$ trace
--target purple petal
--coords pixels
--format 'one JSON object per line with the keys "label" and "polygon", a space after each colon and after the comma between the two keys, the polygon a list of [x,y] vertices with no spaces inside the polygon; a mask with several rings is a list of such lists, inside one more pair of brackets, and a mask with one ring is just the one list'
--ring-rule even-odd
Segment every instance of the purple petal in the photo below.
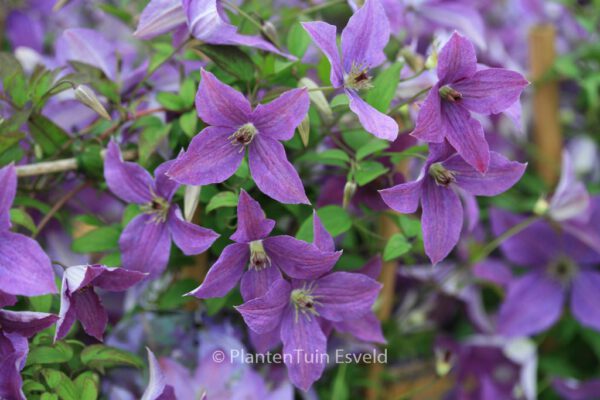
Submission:
{"label": "purple petal", "polygon": [[273,266],[270,266],[259,270],[254,268],[248,269],[243,275],[240,284],[240,291],[245,302],[264,295],[274,283],[282,278],[281,273],[277,267]]}
{"label": "purple petal", "polygon": [[594,400],[600,392],[600,379],[593,379],[581,382],[574,379],[569,379],[555,378],[552,383],[552,387],[564,400]]}
{"label": "purple petal", "polygon": [[244,35],[237,33],[232,35],[218,36],[210,38],[210,43],[237,46],[247,46],[274,53],[291,60],[297,60],[296,57],[288,53],[281,51],[270,42],[259,36],[248,35]]}
{"label": "purple petal", "polygon": [[541,273],[529,273],[512,281],[508,286],[506,296],[498,314],[497,329],[499,333],[510,337],[531,335],[541,332],[553,325],[561,317],[565,294],[561,284],[546,277]]}
{"label": "purple petal", "polygon": [[118,292],[124,291],[133,286],[145,278],[147,275],[143,273],[122,268],[112,268],[99,265],[93,265],[88,267],[88,269],[101,269],[102,273],[91,282],[92,285],[98,287],[107,291]]}
{"label": "purple petal", "polygon": [[473,232],[479,223],[480,212],[476,197],[470,193],[458,186],[454,186],[455,191],[459,197],[461,201],[463,208],[465,223],[465,227],[468,232]]}
{"label": "purple petal", "polygon": [[149,273],[151,278],[153,278],[160,274],[166,267],[170,256],[171,240],[168,227],[166,223],[157,223],[152,220],[153,217],[147,214],[142,214],[134,218],[127,226],[122,233],[119,242],[120,247],[122,254],[122,259],[123,267],[131,270]]}
{"label": "purple petal", "polygon": [[7,230],[11,227],[10,216],[10,210],[16,194],[17,186],[17,180],[15,166],[11,164],[0,169],[0,188],[3,188],[0,191],[0,231]]}
{"label": "purple petal", "polygon": [[199,287],[190,293],[199,298],[205,298],[222,297],[235,287],[243,272],[249,260],[250,254],[248,244],[241,244],[235,243],[225,247],[219,258],[210,269],[203,282]]}
{"label": "purple petal", "polygon": [[56,293],[57,289],[54,280],[54,275],[50,260],[36,241],[23,235],[10,232],[0,232],[0,290],[5,293],[15,295],[34,296],[51,293]]}
{"label": "purple petal", "polygon": [[440,86],[458,81],[458,80],[472,77],[476,73],[477,65],[477,61],[475,49],[470,41],[456,32],[455,31],[449,40],[440,51],[438,58],[437,74],[441,84]]}
{"label": "purple petal", "polygon": [[336,40],[336,26],[324,22],[318,21],[316,22],[303,22],[301,23],[303,27],[311,37],[313,41],[321,50],[325,54],[331,65],[330,80],[332,85],[337,88],[343,86],[344,75]]}
{"label": "purple petal", "polygon": [[317,310],[322,317],[331,321],[338,321],[352,319],[370,312],[382,286],[380,283],[365,275],[348,272],[334,272],[318,280],[315,287],[314,294],[319,304]]}
{"label": "purple petal", "polygon": [[424,101],[420,107],[416,122],[416,125],[411,135],[421,140],[429,142],[440,143],[444,141],[444,130],[442,124],[441,98],[439,94],[439,86],[436,85],[432,87]]}
{"label": "purple petal", "polygon": [[416,181],[400,184],[387,189],[381,190],[379,192],[384,202],[391,208],[398,212],[406,214],[414,213],[417,210],[423,189],[423,184],[424,180],[422,179]]}
{"label": "purple petal", "polygon": [[154,187],[154,181],[148,171],[136,163],[123,161],[118,145],[112,139],[108,145],[104,163],[104,174],[107,185],[113,193],[123,200],[130,203],[143,204],[151,202],[153,197],[151,192]]}
{"label": "purple petal", "polygon": [[173,196],[180,186],[180,184],[169,176],[167,174],[170,169],[176,160],[170,160],[161,164],[155,169],[154,173],[156,181],[155,183],[156,193],[158,195],[170,202]]}
{"label": "purple petal", "polygon": [[[368,132],[379,138],[391,141],[393,141],[397,139],[399,129],[395,120],[387,115],[382,113],[371,106],[367,103],[353,90],[345,90],[350,100],[349,105],[350,109],[357,115],[362,126]],[[377,0],[369,0],[373,2]]]}
{"label": "purple petal", "polygon": [[64,338],[68,333],[75,321],[76,317],[76,313],[71,300],[71,295],[65,275],[63,278],[61,292],[61,300],[59,314],[59,318],[56,324],[56,328],[54,340],[55,342]]}
{"label": "purple petal", "polygon": [[190,185],[204,185],[223,182],[234,174],[244,158],[244,153],[239,146],[234,146],[228,137],[233,133],[231,128],[217,127],[207,127],[193,138],[186,152],[179,156],[175,161],[168,172],[168,175],[178,182]]}
{"label": "purple petal", "polygon": [[20,371],[24,366],[28,351],[28,343],[26,338],[16,334],[8,334],[4,335],[0,335],[0,354],[3,354],[0,358],[0,398],[20,400],[26,400],[22,388],[22,379]]}
{"label": "purple petal", "polygon": [[28,47],[34,50],[38,53],[43,53],[45,23],[37,14],[32,13],[29,15],[25,12],[20,11],[16,9],[11,9],[7,14],[5,24],[5,32],[13,50],[15,50],[20,47]]}
{"label": "purple petal", "polygon": [[144,9],[140,16],[138,26],[133,35],[141,39],[150,39],[161,34],[172,31],[185,24],[186,18],[182,6],[181,0],[151,0]]}
{"label": "purple petal", "polygon": [[76,318],[79,320],[85,332],[89,335],[95,337],[98,341],[103,341],[103,334],[108,322],[108,316],[106,311],[102,305],[101,300],[91,287],[72,293],[71,297],[72,307],[75,311]]}
{"label": "purple petal", "polygon": [[485,138],[482,126],[478,121],[472,118],[467,110],[454,104],[443,103],[442,107],[443,123],[447,140],[463,158],[466,162],[482,173],[486,173],[490,160],[490,155],[489,146]]}
{"label": "purple petal", "polygon": [[268,291],[263,296],[250,300],[239,306],[235,307],[241,314],[249,328],[258,333],[267,333],[279,326],[284,308],[288,306],[290,299],[291,287],[289,283],[282,278],[274,283]]}
{"label": "purple petal", "polygon": [[9,333],[16,333],[25,337],[30,337],[55,323],[59,319],[56,315],[45,313],[24,311],[20,312],[5,310],[0,310],[0,323],[4,332]]}
{"label": "purple petal", "polygon": [[439,186],[431,179],[425,179],[423,187],[422,204],[422,222],[423,236],[425,251],[433,264],[436,264],[447,256],[457,243],[459,239],[461,230],[463,223],[463,210],[458,196],[450,189]]}
{"label": "purple petal", "polygon": [[349,72],[353,65],[366,68],[372,68],[378,66],[387,59],[383,51],[389,40],[390,31],[389,22],[384,10],[379,0],[367,0],[364,5],[352,15],[342,33],[342,58],[344,67],[344,71]]}
{"label": "purple petal", "polygon": [[321,377],[326,363],[323,355],[326,354],[326,350],[327,340],[320,326],[317,318],[302,314],[296,315],[292,305],[288,305],[283,317],[281,329],[281,336],[283,343],[283,347],[284,361],[288,369],[289,380],[297,387],[305,391],[309,389],[313,383]]}
{"label": "purple petal", "polygon": [[467,164],[459,155],[455,155],[443,162],[444,167],[456,173],[456,185],[474,195],[481,196],[495,196],[504,192],[517,183],[523,174],[527,165],[520,162],[510,161],[500,154],[495,152],[490,152],[490,161],[488,169],[486,173],[482,174],[474,169],[471,165]]}
{"label": "purple petal", "polygon": [[600,273],[589,270],[582,270],[575,277],[572,283],[571,294],[571,309],[574,316],[582,325],[590,327],[596,330],[600,330],[600,311],[597,306],[600,295]]}
{"label": "purple petal", "polygon": [[74,28],[65,30],[58,40],[56,46],[56,52],[59,62],[64,65],[69,61],[75,61],[87,64],[93,66],[102,70],[107,77],[113,81],[117,79],[117,64],[115,46],[107,40],[96,31],[91,29]]}
{"label": "purple petal", "polygon": [[167,380],[156,358],[150,349],[146,348],[148,353],[149,369],[149,380],[148,385],[142,396],[141,400],[176,400],[176,398],[173,387],[167,384]]}
{"label": "purple petal", "polygon": [[326,229],[323,225],[315,209],[313,212],[313,244],[320,250],[326,252],[335,252],[335,244],[333,238]]}
{"label": "purple petal", "polygon": [[13,295],[0,291],[0,308],[2,308],[8,306],[13,306],[17,301],[17,297]]}
{"label": "purple petal", "polygon": [[196,97],[196,108],[201,119],[205,122],[210,125],[221,127],[237,128],[249,122],[252,111],[250,104],[246,98],[239,92],[227,85],[221,82],[211,73],[203,69],[201,69],[201,77],[202,77]]}
{"label": "purple petal", "polygon": [[264,239],[263,245],[267,254],[271,259],[273,265],[278,267],[290,277],[298,279],[313,279],[331,270],[341,255],[341,252],[324,252],[319,250],[316,246],[296,239],[290,236],[283,235]]}
{"label": "purple petal", "polygon": [[[545,266],[557,256],[562,248],[561,243],[561,239],[558,235],[546,222],[539,221],[534,223],[524,230],[512,236],[504,241],[501,246],[501,249],[508,260],[518,265],[530,267]],[[501,235],[509,229],[525,220],[525,218],[500,209],[492,208],[490,211],[490,216],[493,234],[497,237]]]}
{"label": "purple petal", "polygon": [[263,193],[280,202],[287,204],[311,204],[306,196],[302,182],[297,172],[292,165],[287,159],[283,145],[279,142],[273,139],[266,137],[261,137],[259,133],[254,139],[249,148],[249,153],[248,157],[250,170],[253,178],[257,186]]}
{"label": "purple petal", "polygon": [[263,334],[259,334],[250,329],[248,331],[250,341],[257,353],[265,353],[275,348],[281,344],[280,330],[278,326],[277,328],[272,331]]}
{"label": "purple petal", "polygon": [[477,72],[470,78],[452,84],[452,88],[459,92],[462,96],[459,101],[461,105],[473,112],[489,115],[492,114],[497,114],[507,109],[514,103],[518,101],[522,91],[528,85],[528,81],[520,74],[516,72],[499,68],[490,68]]}
{"label": "purple petal", "polygon": [[481,14],[473,5],[465,4],[461,4],[461,2],[443,2],[434,1],[432,2],[423,2],[419,7],[419,13],[429,20],[441,25],[456,29],[468,37],[480,48],[486,48],[484,22]]}
{"label": "purple petal", "polygon": [[296,127],[300,124],[307,114],[310,105],[310,101],[306,88],[301,89],[295,89],[287,91],[274,100],[269,103],[258,105],[252,114],[251,118],[260,135],[264,135],[277,140],[288,140],[292,138]]}
{"label": "purple petal", "polygon": [[378,279],[381,273],[382,265],[382,261],[379,256],[375,256],[368,261],[365,265],[355,272],[368,276],[373,279]]}
{"label": "purple petal", "polygon": [[473,275],[478,279],[494,283],[501,286],[507,285],[513,278],[512,272],[505,262],[498,260],[489,258],[478,263],[473,266]]}
{"label": "purple petal", "polygon": [[549,214],[554,221],[564,221],[573,218],[589,219],[589,214],[585,213],[590,209],[590,196],[584,184],[578,180],[572,164],[571,158],[567,151],[563,151],[561,174],[560,180],[556,189],[550,201],[550,205]]}
{"label": "purple petal", "polygon": [[237,32],[237,28],[226,21],[222,18],[219,12],[220,2],[216,0],[183,0],[183,8],[191,34],[197,39],[210,43],[219,36],[224,37],[229,37]]}
{"label": "purple petal", "polygon": [[181,214],[179,207],[175,206],[170,212],[168,220],[168,225],[174,242],[182,251],[186,255],[200,254],[210,248],[219,235],[212,230],[191,223],[184,220]]}
{"label": "purple petal", "polygon": [[267,218],[259,203],[253,199],[242,189],[240,192],[237,209],[237,229],[229,239],[241,243],[247,243],[267,237],[273,229],[275,225],[275,221]]}
{"label": "purple petal", "polygon": [[375,315],[374,313],[370,312],[358,318],[339,321],[334,323],[334,328],[338,331],[344,333],[348,333],[360,340],[363,341],[386,344],[386,340],[381,329],[381,323]]}

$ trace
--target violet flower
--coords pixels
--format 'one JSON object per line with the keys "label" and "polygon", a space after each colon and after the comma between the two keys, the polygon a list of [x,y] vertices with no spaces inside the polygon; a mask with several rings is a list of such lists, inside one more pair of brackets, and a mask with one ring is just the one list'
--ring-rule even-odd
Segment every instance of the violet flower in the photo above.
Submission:
{"label": "violet flower", "polygon": [[463,224],[463,207],[458,195],[477,196],[495,196],[509,189],[520,179],[526,168],[526,164],[510,161],[498,153],[490,152],[490,161],[488,171],[485,175],[480,173],[471,166],[458,154],[451,154],[451,148],[446,143],[430,145],[430,154],[417,180],[399,185],[380,191],[383,200],[391,208],[401,213],[415,213],[420,203],[422,208],[421,218],[425,251],[434,265],[446,257],[458,242]]}
{"label": "violet flower", "polygon": [[419,112],[414,131],[410,134],[426,142],[439,143],[446,139],[456,150],[466,162],[482,173],[486,171],[490,162],[490,152],[481,123],[471,117],[471,112],[487,115],[496,114],[506,110],[518,100],[521,93],[529,82],[519,73],[499,68],[478,69],[475,49],[468,40],[455,32],[439,53],[437,71],[439,81],[432,87]]}
{"label": "violet flower", "polygon": [[172,239],[185,255],[199,254],[208,249],[219,235],[212,230],[195,225],[184,220],[180,208],[171,201],[179,185],[164,174],[174,161],[167,161],[156,168],[154,180],[144,168],[137,164],[123,161],[117,144],[111,140],[108,146],[104,166],[104,174],[109,189],[117,196],[127,202],[141,205],[143,213],[135,217],[122,232],[119,243],[122,254],[122,263],[125,268],[136,271],[149,272],[151,277],[156,277],[166,268],[169,258]]}
{"label": "violet flower", "polygon": [[[508,260],[517,265],[529,268],[528,272],[515,278],[508,284],[506,296],[498,312],[497,331],[506,336],[522,336],[536,334],[552,326],[561,317],[567,298],[573,317],[585,326],[600,330],[600,313],[596,305],[600,300],[600,273],[592,268],[600,261],[600,253],[583,242],[577,237],[544,220],[540,220],[533,223],[527,228],[504,241],[501,248]],[[493,208],[491,215],[491,220],[494,235],[499,236],[512,227],[522,222],[526,218]],[[593,199],[593,205],[589,225],[597,228],[600,223],[600,197]]]}
{"label": "violet flower", "polygon": [[248,148],[248,159],[250,171],[257,186],[265,194],[282,203],[300,203],[309,204],[300,178],[292,165],[287,159],[284,148],[280,141],[291,139],[296,128],[307,114],[309,107],[309,99],[306,89],[294,89],[286,92],[270,103],[259,105],[253,110],[247,99],[240,93],[219,81],[212,73],[202,70],[202,77],[196,98],[196,107],[200,118],[210,125],[193,138],[186,152],[175,161],[168,171],[168,175],[178,182],[190,185],[203,185],[222,182],[233,175],[243,160],[246,148]]}
{"label": "violet flower", "polygon": [[[0,309],[0,398],[14,400],[12,399],[25,400],[26,399],[21,388],[23,383],[20,372],[24,367],[28,352],[28,343],[27,339],[36,333],[50,326],[57,320],[57,316],[51,314],[35,312],[18,312]],[[14,304],[16,298],[9,299],[3,296],[0,299],[0,307]]]}
{"label": "violet flower", "polygon": [[[147,348],[149,367],[149,380],[148,385],[142,396],[141,400],[177,400],[173,386],[170,385],[158,361],[152,351],[148,348]],[[205,400],[202,397],[201,400]]]}
{"label": "violet flower", "polygon": [[551,384],[552,388],[560,395],[562,399],[569,400],[596,400],[600,391],[600,379],[591,379],[584,381],[579,381],[574,379],[554,378]]}
{"label": "violet flower", "polygon": [[268,237],[276,222],[266,218],[259,203],[242,190],[239,197],[238,209],[238,224],[236,232],[230,237],[235,243],[229,245],[224,249],[219,258],[209,271],[202,284],[190,294],[200,298],[222,297],[235,287],[241,277],[240,291],[245,301],[264,295],[272,285],[282,277],[280,270],[288,276],[297,279],[310,279],[315,278],[330,270],[340,257],[341,252],[323,251],[313,245],[286,235]]}
{"label": "violet flower", "polygon": [[55,336],[55,340],[59,340],[65,337],[76,319],[80,321],[85,332],[99,340],[103,341],[103,333],[108,322],[108,315],[101,302],[100,297],[94,292],[94,287],[113,292],[125,291],[143,279],[148,274],[119,268],[111,268],[101,265],[81,265],[67,268],[64,272],[63,276],[61,294],[61,304]]}
{"label": "violet flower", "polygon": [[49,258],[36,241],[23,235],[11,232],[10,210],[17,191],[17,179],[15,167],[11,164],[0,169],[0,294],[4,293],[14,295],[34,296],[57,292],[52,266]]}
{"label": "violet flower", "polygon": [[[330,272],[316,279],[306,280],[293,279],[289,282],[282,278],[273,283],[265,294],[236,307],[251,330],[258,334],[272,335],[276,331],[283,344],[284,361],[287,365],[289,378],[294,385],[305,391],[321,376],[325,366],[324,355],[327,351],[327,337],[322,326],[332,324],[342,331],[348,331],[358,337],[366,337],[371,340],[380,342],[385,341],[380,333],[379,321],[373,319],[372,307],[381,288],[381,284],[365,274],[348,272],[331,272],[333,264],[325,272]],[[315,242],[322,243],[322,248],[331,247],[323,242],[331,240],[315,215],[316,234],[323,237],[315,236]]]}
{"label": "violet flower", "polygon": [[237,32],[237,27],[231,24],[224,10],[220,0],[151,0],[141,14],[139,23],[134,35],[142,39],[150,39],[158,35],[175,30],[175,36],[179,38],[189,35],[205,43],[219,45],[247,46],[274,53],[290,59],[295,59],[295,57],[280,50],[270,42],[259,36],[242,35]]}
{"label": "violet flower", "polygon": [[380,138],[392,141],[396,139],[399,129],[394,119],[378,111],[363,100],[359,95],[359,91],[368,89],[372,87],[369,70],[382,64],[386,59],[383,49],[388,42],[390,33],[389,23],[383,8],[378,0],[368,0],[349,20],[341,35],[341,44],[342,52],[341,59],[336,40],[336,27],[322,21],[301,23],[314,42],[326,56],[331,65],[330,81],[334,88],[343,88],[349,99],[349,107],[358,117],[360,122],[366,131]]}

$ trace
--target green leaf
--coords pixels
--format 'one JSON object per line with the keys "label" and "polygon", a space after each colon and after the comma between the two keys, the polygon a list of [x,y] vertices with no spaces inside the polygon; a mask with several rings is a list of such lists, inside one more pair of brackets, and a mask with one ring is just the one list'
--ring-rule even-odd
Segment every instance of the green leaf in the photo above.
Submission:
{"label": "green leaf", "polygon": [[311,41],[310,38],[299,22],[295,22],[290,28],[287,38],[287,45],[289,52],[299,58],[302,58],[306,51]]}
{"label": "green leaf", "polygon": [[192,79],[187,79],[181,84],[180,91],[180,96],[183,102],[186,104],[186,108],[192,108],[194,104],[196,92],[197,90],[197,86],[196,82]]}
{"label": "green leaf", "polygon": [[361,147],[360,147],[356,153],[355,157],[357,160],[361,160],[370,155],[388,148],[390,146],[390,142],[384,140],[378,139],[373,139]]}
{"label": "green leaf", "polygon": [[141,213],[141,211],[139,205],[135,204],[129,204],[125,209],[123,213],[121,224],[122,227],[124,228],[128,225],[131,220]]}
{"label": "green leaf", "polygon": [[394,98],[400,77],[400,72],[404,64],[397,62],[384,71],[383,71],[373,80],[373,88],[370,89],[366,97],[366,101],[377,110],[384,113],[387,112],[391,102]]}
{"label": "green leaf", "polygon": [[99,384],[99,380],[97,375],[89,371],[87,371],[77,376],[74,382],[77,389],[79,393],[80,400],[95,400],[98,398],[99,390],[98,391]]}
{"label": "green leaf", "polygon": [[48,386],[56,392],[58,396],[61,400],[79,400],[78,396],[78,392],[75,385],[71,379],[62,372],[60,371],[48,369],[44,369],[42,372]]}
{"label": "green leaf", "polygon": [[206,208],[206,212],[208,213],[216,209],[224,207],[236,207],[238,203],[238,195],[232,192],[221,192],[216,195],[212,197],[208,204]]}
{"label": "green leaf", "polygon": [[30,100],[31,94],[28,85],[28,83],[24,75],[21,74],[17,74],[5,80],[5,84],[4,91],[9,94],[13,102],[17,108],[23,108],[26,103]]}
{"label": "green leaf", "polygon": [[380,176],[388,172],[389,169],[382,164],[378,162],[372,161],[364,161],[359,164],[355,173],[354,177],[356,181],[359,186],[363,186],[371,182]]}
{"label": "green leaf", "polygon": [[399,215],[398,218],[400,226],[404,235],[409,238],[420,237],[422,233],[421,223],[419,219],[405,215]]}
{"label": "green leaf", "polygon": [[144,364],[142,360],[136,355],[123,350],[107,346],[100,344],[87,346],[81,353],[80,357],[83,364],[102,373],[107,369],[119,366],[129,366],[137,368],[142,368]]}
{"label": "green leaf", "polygon": [[180,94],[169,92],[161,92],[156,95],[156,99],[162,106],[168,110],[175,111],[182,111],[188,109],[188,103]]}
{"label": "green leaf", "polygon": [[17,145],[26,135],[22,132],[12,132],[2,133],[1,131],[2,129],[0,125],[0,154],[2,154],[12,147]]}
{"label": "green leaf", "polygon": [[0,52],[0,81],[4,81],[17,75],[24,75],[24,71],[19,61],[11,53],[5,52]]}
{"label": "green leaf", "polygon": [[347,363],[341,363],[338,369],[333,385],[333,391],[331,397],[332,400],[349,400],[349,391],[348,386],[346,382],[346,373]]}
{"label": "green leaf", "polygon": [[190,297],[185,297],[185,295],[197,287],[197,282],[190,278],[178,280],[165,291],[162,293],[157,302],[158,309],[163,310],[175,310],[179,308],[184,304],[190,301]]}
{"label": "green leaf", "polygon": [[46,156],[52,156],[60,150],[70,138],[68,134],[63,129],[47,118],[39,114],[32,114],[29,119],[29,123],[28,125],[32,136],[35,141],[35,143],[39,145]]}
{"label": "green leaf", "polygon": [[[342,234],[348,231],[352,226],[352,221],[350,216],[345,209],[336,205],[328,205],[317,210],[317,213],[326,230],[334,237]],[[302,224],[296,235],[298,239],[310,242],[313,240],[313,218],[311,214]]]}
{"label": "green leaf", "polygon": [[119,7],[111,4],[103,3],[99,3],[97,6],[104,12],[113,16],[122,21],[126,24],[130,24],[133,18],[132,15],[127,12],[123,7]]}
{"label": "green leaf", "polygon": [[27,379],[25,380],[24,380],[22,389],[25,394],[28,394],[32,392],[42,392],[46,391],[46,388],[42,383]]}
{"label": "green leaf", "polygon": [[396,233],[389,239],[384,249],[383,256],[383,261],[389,261],[397,258],[410,251],[411,245],[402,234]]}
{"label": "green leaf", "polygon": [[141,164],[146,164],[149,158],[156,150],[162,141],[166,140],[167,137],[171,128],[171,124],[165,124],[167,125],[150,126],[144,129],[140,135],[139,142],[139,160]]}
{"label": "green leaf", "polygon": [[51,309],[53,298],[51,294],[43,295],[38,296],[28,297],[28,299],[34,311],[39,312],[44,312],[48,313]]}
{"label": "green leaf", "polygon": [[89,232],[80,237],[75,239],[72,246],[72,251],[79,253],[89,253],[109,251],[118,248],[118,241],[121,233],[119,229],[114,226],[107,226],[105,227],[100,227]]}
{"label": "green leaf", "polygon": [[98,144],[89,144],[84,147],[77,155],[76,157],[79,169],[84,172],[87,176],[97,178],[103,177],[103,160],[101,154],[103,147]]}
{"label": "green leaf", "polygon": [[332,100],[330,104],[331,108],[344,107],[348,106],[349,105],[349,101],[348,96],[344,94],[339,94],[341,95],[336,95]]}
{"label": "green leaf", "polygon": [[26,365],[45,364],[66,363],[73,357],[73,351],[70,346],[63,342],[60,341],[51,346],[41,346],[31,349],[27,358]]}
{"label": "green leaf", "polygon": [[251,81],[254,77],[255,73],[255,66],[249,56],[238,48],[233,46],[203,45],[196,48],[202,53],[212,60],[220,69],[245,82]]}
{"label": "green leaf", "polygon": [[33,233],[37,232],[37,228],[33,220],[29,214],[25,211],[21,209],[17,208],[10,209],[10,219],[13,224],[19,225],[24,227]]}
{"label": "green leaf", "polygon": [[179,123],[181,128],[186,135],[191,138],[198,133],[197,128],[197,123],[198,119],[196,110],[192,110],[181,115],[179,119]]}

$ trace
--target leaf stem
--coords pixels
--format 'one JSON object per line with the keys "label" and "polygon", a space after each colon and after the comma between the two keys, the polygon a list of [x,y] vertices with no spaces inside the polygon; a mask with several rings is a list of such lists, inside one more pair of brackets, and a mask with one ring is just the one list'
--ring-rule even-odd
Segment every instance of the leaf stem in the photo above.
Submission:
{"label": "leaf stem", "polygon": [[521,232],[542,218],[538,215],[533,215],[519,223],[520,224],[515,225],[493,240],[483,247],[474,257],[472,261],[474,263],[478,262],[486,258],[495,250],[505,241],[515,235]]}
{"label": "leaf stem", "polygon": [[319,11],[326,8],[336,5],[341,4],[346,2],[346,0],[334,0],[329,2],[321,4],[316,5],[305,9],[300,12],[300,14],[304,15]]}

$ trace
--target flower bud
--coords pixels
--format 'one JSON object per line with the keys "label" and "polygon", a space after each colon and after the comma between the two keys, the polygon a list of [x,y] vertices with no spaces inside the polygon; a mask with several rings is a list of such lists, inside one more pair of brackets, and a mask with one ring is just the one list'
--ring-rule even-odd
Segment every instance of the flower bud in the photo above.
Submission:
{"label": "flower bud", "polygon": [[184,214],[185,220],[189,222],[191,221],[199,203],[199,198],[201,191],[201,186],[186,185],[184,195]]}
{"label": "flower bud", "polygon": [[343,208],[346,209],[349,205],[356,191],[357,186],[355,182],[351,181],[347,181],[344,187],[343,198]]}
{"label": "flower bud", "polygon": [[307,147],[309,142],[310,128],[310,121],[309,114],[307,114],[298,127],[298,131],[300,135],[300,137],[304,146]]}
{"label": "flower bud", "polygon": [[270,21],[264,21],[261,28],[262,34],[266,40],[267,40],[272,43],[276,46],[279,47],[279,40],[276,28],[275,27]]}
{"label": "flower bud", "polygon": [[98,99],[96,95],[88,86],[84,85],[77,85],[74,90],[75,98],[83,104],[93,110],[102,117],[108,120],[112,120],[110,116],[102,104]]}
{"label": "flower bud", "polygon": [[321,90],[316,90],[319,86],[314,81],[309,78],[303,77],[299,82],[298,87],[305,87],[309,90],[308,94],[312,104],[313,104],[323,118],[325,123],[328,123],[332,121],[333,115],[331,108],[324,94]]}

